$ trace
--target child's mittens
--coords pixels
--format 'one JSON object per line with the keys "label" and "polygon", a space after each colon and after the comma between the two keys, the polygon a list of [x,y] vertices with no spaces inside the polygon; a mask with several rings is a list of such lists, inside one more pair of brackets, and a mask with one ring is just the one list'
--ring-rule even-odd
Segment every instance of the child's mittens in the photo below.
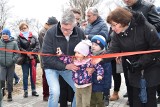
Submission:
{"label": "child's mittens", "polygon": [[99,81],[100,79],[101,81],[103,77],[99,75],[98,77],[97,75],[97,80]]}

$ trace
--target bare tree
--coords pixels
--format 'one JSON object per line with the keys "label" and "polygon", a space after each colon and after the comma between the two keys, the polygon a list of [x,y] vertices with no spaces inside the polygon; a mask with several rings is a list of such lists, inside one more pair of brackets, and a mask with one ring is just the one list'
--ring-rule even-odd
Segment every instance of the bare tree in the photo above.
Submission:
{"label": "bare tree", "polygon": [[2,30],[6,22],[9,17],[10,13],[10,9],[13,8],[8,5],[9,1],[7,0],[0,0],[0,26],[2,26]]}
{"label": "bare tree", "polygon": [[82,19],[85,19],[85,12],[87,8],[88,10],[88,7],[92,7],[101,3],[103,0],[69,0],[69,6],[72,8],[77,8],[81,10],[82,14]]}

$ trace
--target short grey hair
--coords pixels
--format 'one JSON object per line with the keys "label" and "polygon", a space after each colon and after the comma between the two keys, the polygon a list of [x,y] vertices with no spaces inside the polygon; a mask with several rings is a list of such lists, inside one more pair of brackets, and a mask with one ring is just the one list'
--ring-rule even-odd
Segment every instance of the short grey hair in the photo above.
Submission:
{"label": "short grey hair", "polygon": [[94,7],[91,7],[87,9],[86,12],[86,13],[89,12],[93,13],[93,15],[99,16],[98,9]]}
{"label": "short grey hair", "polygon": [[72,25],[76,24],[76,20],[73,12],[69,9],[67,9],[67,10],[63,12],[60,23],[63,24],[74,24]]}

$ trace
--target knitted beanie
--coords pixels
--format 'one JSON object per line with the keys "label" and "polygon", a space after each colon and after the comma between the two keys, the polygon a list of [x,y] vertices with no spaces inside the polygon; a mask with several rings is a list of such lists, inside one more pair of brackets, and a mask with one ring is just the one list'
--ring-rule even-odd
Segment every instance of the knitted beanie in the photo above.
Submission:
{"label": "knitted beanie", "polygon": [[82,41],[78,43],[74,49],[75,52],[78,52],[83,55],[86,56],[88,55],[90,50],[90,46],[92,45],[90,40],[82,40]]}
{"label": "knitted beanie", "polygon": [[49,25],[57,24],[58,23],[58,19],[57,21],[56,17],[52,17],[54,16],[50,17],[49,16],[47,23]]}
{"label": "knitted beanie", "polygon": [[5,34],[9,36],[9,39],[11,37],[11,33],[9,29],[8,28],[4,28],[2,31],[2,35],[6,35]]}
{"label": "knitted beanie", "polygon": [[92,37],[91,42],[93,42],[97,44],[102,48],[100,49],[105,49],[103,48],[107,46],[106,41],[104,37],[100,35],[96,35]]}

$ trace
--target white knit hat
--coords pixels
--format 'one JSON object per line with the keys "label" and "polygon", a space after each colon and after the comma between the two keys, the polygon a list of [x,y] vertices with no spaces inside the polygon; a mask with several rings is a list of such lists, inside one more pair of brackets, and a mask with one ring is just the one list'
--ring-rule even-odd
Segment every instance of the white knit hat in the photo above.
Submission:
{"label": "white knit hat", "polygon": [[77,44],[74,50],[76,52],[78,52],[83,55],[86,56],[89,54],[90,47],[92,44],[90,40],[83,40]]}

